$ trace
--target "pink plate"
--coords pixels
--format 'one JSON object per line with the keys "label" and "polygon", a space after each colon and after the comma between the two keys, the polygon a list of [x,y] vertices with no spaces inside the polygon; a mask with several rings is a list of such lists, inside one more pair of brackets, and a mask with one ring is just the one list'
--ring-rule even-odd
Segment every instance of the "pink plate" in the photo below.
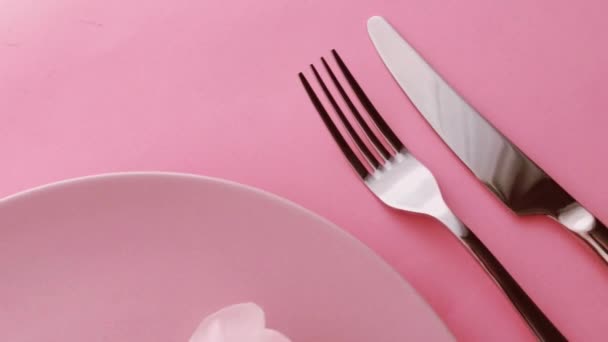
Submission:
{"label": "pink plate", "polygon": [[383,261],[362,244],[327,221],[287,201],[261,191],[224,181],[190,175],[155,173],[130,173],[98,176],[62,182],[25,192],[0,201],[0,341],[89,341],[186,342],[203,317],[226,305],[248,301],[259,303],[268,314],[268,326],[283,332],[295,342],[446,341],[454,338],[425,301]]}

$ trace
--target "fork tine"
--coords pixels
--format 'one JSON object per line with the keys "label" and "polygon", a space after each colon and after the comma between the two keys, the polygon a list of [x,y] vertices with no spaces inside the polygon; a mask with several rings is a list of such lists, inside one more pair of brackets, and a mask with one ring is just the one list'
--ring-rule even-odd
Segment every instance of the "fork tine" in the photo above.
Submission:
{"label": "fork tine", "polygon": [[367,169],[350,147],[337,128],[307,80],[301,71],[298,76],[309,97],[335,141],[354,169],[362,179],[366,179],[370,174]]}
{"label": "fork tine", "polygon": [[366,110],[378,128],[396,151],[398,152],[404,148],[403,144],[382,117],[369,99],[343,61],[335,49],[332,49],[332,53],[339,67],[353,90],[363,106]]}
{"label": "fork tine", "polygon": [[372,153],[361,139],[358,133],[354,129],[337,103],[316,69],[311,63],[311,68],[317,80],[326,96],[330,102],[332,106],[337,113],[341,121],[363,154],[372,166],[376,169],[380,168],[380,163]]}
{"label": "fork tine", "polygon": [[373,144],[380,154],[387,160],[391,159],[391,155],[389,152],[380,141],[363,118],[338,80],[332,70],[329,66],[324,58],[320,58],[323,64],[334,84],[337,89],[346,103],[353,115],[361,127],[364,131],[368,138]]}

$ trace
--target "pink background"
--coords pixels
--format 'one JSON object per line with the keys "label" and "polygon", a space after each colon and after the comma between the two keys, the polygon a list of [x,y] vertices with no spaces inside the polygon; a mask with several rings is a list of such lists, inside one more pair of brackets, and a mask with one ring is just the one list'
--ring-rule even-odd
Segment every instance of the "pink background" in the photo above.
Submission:
{"label": "pink background", "polygon": [[0,195],[4,196],[34,186],[71,177],[114,171],[161,170],[196,173],[230,179],[272,191],[317,212],[353,233],[391,263],[430,303],[460,340],[534,340],[516,313],[471,258],[442,227],[426,218],[391,211],[373,198],[340,155],[301,88],[295,75],[334,47],[339,50],[381,112],[411,150],[435,172],[450,205],[499,258],[552,320],[572,340],[603,340],[608,309],[608,269],[581,242],[547,218],[515,218],[472,177],[417,114],[386,71],[367,37],[365,22],[370,15],[383,14],[468,100],[605,223],[608,219],[608,164],[602,158],[605,154],[608,61],[606,7],[601,1],[484,1],[480,0],[335,1],[189,1],[81,0],[41,1],[3,0],[0,5],[0,151],[2,162]]}

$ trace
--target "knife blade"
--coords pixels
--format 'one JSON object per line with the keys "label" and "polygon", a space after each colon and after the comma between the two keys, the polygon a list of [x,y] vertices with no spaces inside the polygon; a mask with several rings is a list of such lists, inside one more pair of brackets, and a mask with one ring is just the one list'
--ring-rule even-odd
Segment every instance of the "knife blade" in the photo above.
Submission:
{"label": "knife blade", "polygon": [[447,145],[474,174],[483,183],[504,203],[518,215],[545,214],[555,219],[591,246],[604,262],[608,263],[608,229],[554,180],[484,118],[451,87],[442,78],[383,17],[375,16],[368,20],[368,32],[373,43],[382,60],[411,102]]}

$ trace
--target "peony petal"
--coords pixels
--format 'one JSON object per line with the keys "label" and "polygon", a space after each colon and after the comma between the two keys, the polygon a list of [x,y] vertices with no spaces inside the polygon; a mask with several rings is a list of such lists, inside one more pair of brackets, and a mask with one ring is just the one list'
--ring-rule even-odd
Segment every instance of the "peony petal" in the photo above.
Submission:
{"label": "peony petal", "polygon": [[203,320],[191,338],[189,342],[245,342],[243,338],[258,336],[265,329],[265,316],[263,310],[255,304],[251,303],[245,303],[227,307],[209,316]]}
{"label": "peony petal", "polygon": [[260,337],[259,342],[290,342],[290,340],[282,334],[274,330],[269,329],[265,329],[262,333]]}
{"label": "peony petal", "polygon": [[225,338],[222,333],[220,323],[217,321],[212,321],[205,325],[201,325],[194,333],[192,337],[190,338],[189,342],[224,342]]}

